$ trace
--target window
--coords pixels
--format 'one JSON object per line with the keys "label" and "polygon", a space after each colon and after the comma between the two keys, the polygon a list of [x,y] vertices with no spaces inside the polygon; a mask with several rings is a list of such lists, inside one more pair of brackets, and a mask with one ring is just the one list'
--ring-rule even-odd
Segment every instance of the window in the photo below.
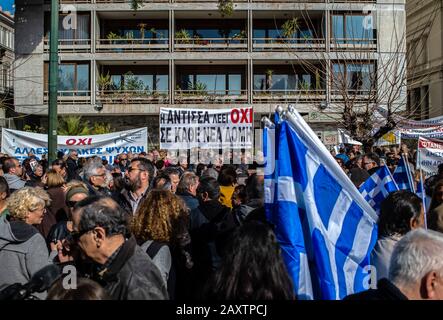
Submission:
{"label": "window", "polygon": [[375,69],[374,64],[367,64],[364,63],[360,64],[333,64],[333,78],[332,89],[337,91],[341,91],[345,89],[352,92],[356,94],[366,94],[375,87]]}
{"label": "window", "polygon": [[334,14],[332,17],[332,37],[334,42],[338,43],[361,44],[369,44],[374,37],[374,31],[372,28],[368,28],[366,21],[367,16],[359,14]]}
{"label": "window", "polygon": [[[59,65],[58,80],[58,85],[59,95],[66,96],[89,96],[90,85],[89,70],[89,64],[81,63],[63,63]],[[45,62],[45,90],[48,91],[49,71],[49,64]]]}
{"label": "window", "polygon": [[[66,15],[59,15],[59,40],[61,44],[66,45],[84,44],[88,44],[87,40],[91,39],[90,38],[90,14],[85,14],[77,13],[76,17],[76,21],[67,17]],[[50,18],[48,14],[45,18],[46,38],[49,39],[50,37]],[[67,41],[69,40],[76,40],[74,41]]]}
{"label": "window", "polygon": [[265,72],[256,74],[254,74],[254,83],[253,81],[254,90],[259,91],[265,91],[269,90],[275,92],[279,92],[281,93],[294,91],[299,90],[307,90],[312,89],[315,85],[314,76],[301,70],[297,70],[295,74],[294,73],[286,72],[280,70],[271,74]]}
{"label": "window", "polygon": [[185,74],[181,76],[181,82],[179,86],[181,90],[188,90],[201,91],[209,94],[226,95],[224,94],[233,95],[237,95],[241,94],[242,86],[242,75],[237,73],[229,74],[215,73],[217,74],[205,74]]}
{"label": "window", "polygon": [[139,91],[152,92],[156,91],[161,92],[168,92],[168,75],[152,74],[139,74],[135,75],[130,72],[120,75],[111,75],[111,79],[114,89],[116,90]]}

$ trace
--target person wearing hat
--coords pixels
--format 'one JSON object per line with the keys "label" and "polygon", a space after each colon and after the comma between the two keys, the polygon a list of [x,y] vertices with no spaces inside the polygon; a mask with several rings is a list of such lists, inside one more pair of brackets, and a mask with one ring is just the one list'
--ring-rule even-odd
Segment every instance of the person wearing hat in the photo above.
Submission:
{"label": "person wearing hat", "polygon": [[443,204],[441,204],[429,212],[427,222],[428,229],[429,229],[443,233]]}
{"label": "person wearing hat", "polygon": [[88,187],[82,182],[73,180],[67,184],[66,189],[66,204],[69,208],[68,219],[67,221],[61,221],[52,227],[48,234],[47,238],[47,242],[50,248],[54,250],[58,250],[59,254],[59,260],[62,260],[62,256],[64,255],[66,247],[64,244],[70,241],[71,237],[71,232],[73,232],[73,224],[72,219],[73,209],[76,203],[88,197],[89,196]]}

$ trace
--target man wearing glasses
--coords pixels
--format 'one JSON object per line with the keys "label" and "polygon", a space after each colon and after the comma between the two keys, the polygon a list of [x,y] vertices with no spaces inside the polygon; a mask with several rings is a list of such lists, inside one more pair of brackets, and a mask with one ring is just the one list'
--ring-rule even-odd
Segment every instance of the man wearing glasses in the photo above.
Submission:
{"label": "man wearing glasses", "polygon": [[133,158],[125,173],[126,187],[121,193],[117,195],[115,199],[119,204],[123,208],[129,213],[134,215],[142,201],[145,199],[149,190],[150,182],[154,175],[154,167],[152,163],[145,158]]}
{"label": "man wearing glasses", "polygon": [[86,184],[88,188],[90,195],[103,195],[108,196],[110,195],[110,191],[107,184],[106,177],[106,170],[102,163],[101,159],[95,160],[90,162],[85,168],[84,172]]}
{"label": "man wearing glasses", "polygon": [[138,246],[134,237],[126,239],[127,231],[127,222],[125,212],[110,198],[94,198],[90,197],[78,202],[73,217],[74,231],[72,235],[73,240],[85,255],[99,267],[92,277],[116,300],[159,300],[168,299],[167,289],[160,272],[148,255]]}
{"label": "man wearing glasses", "polygon": [[19,161],[15,158],[12,158],[12,157],[5,160],[3,165],[4,177],[5,178],[7,182],[11,192],[23,188],[25,185],[26,181],[22,180],[21,177],[23,173],[23,169]]}
{"label": "man wearing glasses", "polygon": [[363,162],[362,164],[365,170],[367,170],[368,174],[371,175],[376,172],[379,168],[380,164],[380,159],[376,153],[370,152],[371,153],[366,153],[363,158]]}

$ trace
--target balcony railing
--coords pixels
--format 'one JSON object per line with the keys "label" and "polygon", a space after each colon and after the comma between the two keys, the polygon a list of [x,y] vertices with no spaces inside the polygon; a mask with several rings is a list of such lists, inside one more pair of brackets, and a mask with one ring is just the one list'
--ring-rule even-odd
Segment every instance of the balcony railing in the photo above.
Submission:
{"label": "balcony railing", "polygon": [[234,104],[247,102],[247,90],[212,90],[201,92],[194,90],[175,90],[175,103],[180,104],[186,104],[190,103],[197,104],[213,104],[234,103]]}
{"label": "balcony railing", "polygon": [[[89,39],[59,39],[59,43],[58,48],[59,52],[90,52],[91,50],[91,40]],[[49,52],[49,39],[44,39],[44,50],[45,52]]]}
{"label": "balcony railing", "polygon": [[258,51],[269,50],[275,51],[277,50],[281,51],[290,49],[291,50],[316,50],[325,49],[325,38],[253,38],[253,49]]}
{"label": "balcony railing", "polygon": [[184,38],[175,38],[175,47],[174,47],[176,51],[247,51],[247,39],[243,38],[190,38],[192,39]]}
{"label": "balcony railing", "polygon": [[361,101],[373,101],[375,102],[377,98],[377,90],[375,89],[347,89],[345,94],[344,95],[342,90],[338,89],[332,89],[331,92],[331,100],[336,101],[342,101],[346,99],[350,100]]}
{"label": "balcony railing", "polygon": [[[96,3],[130,3],[133,1],[129,0],[95,0]],[[168,0],[143,0],[143,3],[148,3],[161,2],[166,3],[171,2]]]}
{"label": "balcony railing", "polygon": [[366,50],[376,50],[377,48],[377,41],[376,39],[350,38],[332,38],[331,41],[331,48],[332,50],[341,51],[345,51]]}
{"label": "balcony railing", "polygon": [[103,103],[114,104],[122,103],[125,104],[165,104],[169,103],[169,91],[153,91],[131,90],[102,90],[97,92],[97,99]]}
{"label": "balcony railing", "polygon": [[[90,104],[91,102],[91,92],[88,90],[68,90],[70,91],[63,90],[59,90],[58,93],[57,102],[61,104]],[[44,91],[44,101],[46,104],[49,100],[49,93],[48,91]]]}
{"label": "balcony railing", "polygon": [[[91,0],[59,0],[59,3],[62,4],[82,4],[93,3],[93,1]],[[45,3],[51,3],[51,0],[45,0]]]}
{"label": "balcony railing", "polygon": [[96,52],[139,52],[148,51],[168,51],[169,47],[169,38],[141,38],[139,39],[101,39],[97,40],[96,45]]}
{"label": "balcony railing", "polygon": [[253,102],[256,103],[284,102],[312,101],[324,101],[326,98],[326,89],[305,89],[283,90],[276,90],[253,90]]}

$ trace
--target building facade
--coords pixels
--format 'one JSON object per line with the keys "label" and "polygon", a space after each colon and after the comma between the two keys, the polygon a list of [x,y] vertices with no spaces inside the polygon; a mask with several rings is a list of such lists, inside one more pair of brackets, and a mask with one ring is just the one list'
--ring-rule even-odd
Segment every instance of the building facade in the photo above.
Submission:
{"label": "building facade", "polygon": [[12,16],[7,13],[0,10],[0,126],[8,126],[6,119],[7,110],[13,110],[13,89],[12,68],[14,60],[14,20]]}
{"label": "building facade", "polygon": [[[60,115],[77,114],[111,123],[114,128],[122,130],[147,125],[153,142],[158,138],[158,116],[160,107],[201,108],[253,107],[255,121],[258,126],[261,116],[272,114],[276,106],[293,104],[303,114],[326,144],[336,144],[336,118],[340,116],[340,107],[346,95],[351,94],[356,102],[370,98],[375,103],[384,103],[373,98],[387,85],[378,75],[380,66],[394,53],[398,55],[401,42],[392,43],[392,29],[404,30],[405,24],[404,0],[245,0],[233,1],[233,14],[220,13],[217,0],[147,0],[136,12],[130,8],[130,0],[62,0],[59,24],[59,50],[60,54],[58,111]],[[49,32],[50,28],[49,2],[16,0],[17,27],[16,36],[22,40],[16,43],[17,62],[15,88],[16,93],[15,106],[17,112],[38,116],[44,127],[46,122],[48,95]],[[402,92],[393,103],[404,104],[406,92]],[[396,14],[380,16],[383,6]]]}
{"label": "building facade", "polygon": [[443,113],[443,39],[442,35],[443,25],[443,2],[439,0],[409,0],[406,5],[407,15],[407,26],[408,64],[408,107],[417,119],[426,119],[442,115]]}

